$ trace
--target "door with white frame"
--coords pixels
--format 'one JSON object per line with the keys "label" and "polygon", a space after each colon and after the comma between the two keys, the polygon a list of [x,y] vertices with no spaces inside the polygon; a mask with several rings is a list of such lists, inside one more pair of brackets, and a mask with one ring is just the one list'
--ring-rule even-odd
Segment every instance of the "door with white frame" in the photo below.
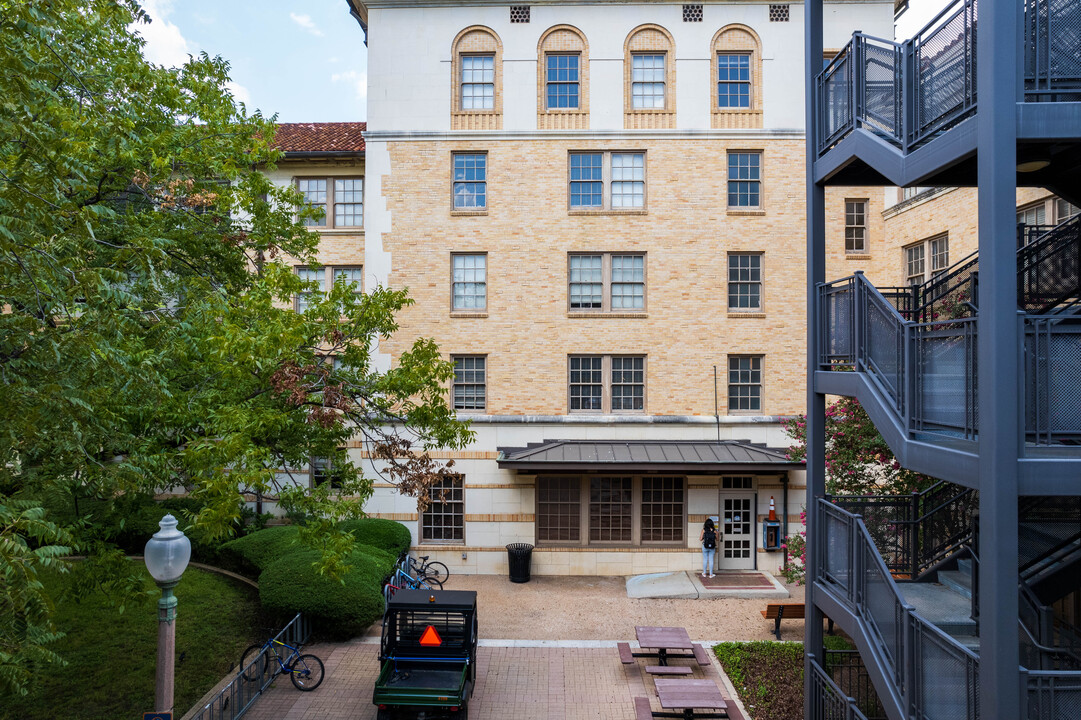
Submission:
{"label": "door with white frame", "polygon": [[756,552],[755,531],[755,493],[746,491],[742,492],[722,490],[720,496],[720,529],[722,536],[717,555],[716,564],[717,568],[722,570],[755,569]]}

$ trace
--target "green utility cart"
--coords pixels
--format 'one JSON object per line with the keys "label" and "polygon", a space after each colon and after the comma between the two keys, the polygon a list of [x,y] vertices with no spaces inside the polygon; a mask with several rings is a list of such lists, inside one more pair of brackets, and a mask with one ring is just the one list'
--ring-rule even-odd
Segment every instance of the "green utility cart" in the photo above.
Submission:
{"label": "green utility cart", "polygon": [[378,709],[377,720],[390,720],[448,718],[452,720],[465,720],[468,716],[468,705],[476,679],[477,624],[476,591],[399,590],[389,601],[384,618],[379,660],[381,665],[372,700]]}

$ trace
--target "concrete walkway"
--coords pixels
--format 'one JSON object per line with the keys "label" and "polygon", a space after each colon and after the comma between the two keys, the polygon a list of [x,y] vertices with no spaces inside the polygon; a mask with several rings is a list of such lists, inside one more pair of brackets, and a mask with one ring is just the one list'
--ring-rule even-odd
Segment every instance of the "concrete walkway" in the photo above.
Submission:
{"label": "concrete walkway", "polygon": [[[649,697],[654,710],[660,710],[651,676],[644,672],[645,658],[632,665],[621,664],[614,643],[582,643],[586,647],[521,647],[527,641],[484,641],[478,652],[477,685],[470,703],[470,720],[635,720],[633,697]],[[374,720],[377,708],[370,703],[378,668],[376,643],[356,641],[342,644],[308,646],[306,650],[323,658],[327,673],[323,684],[313,692],[298,692],[286,678],[279,678],[244,717],[256,720]],[[694,668],[693,677],[715,679],[731,706],[743,711],[732,699],[733,691],[714,660],[709,667],[700,667],[691,660],[674,660],[672,664],[686,664]]]}

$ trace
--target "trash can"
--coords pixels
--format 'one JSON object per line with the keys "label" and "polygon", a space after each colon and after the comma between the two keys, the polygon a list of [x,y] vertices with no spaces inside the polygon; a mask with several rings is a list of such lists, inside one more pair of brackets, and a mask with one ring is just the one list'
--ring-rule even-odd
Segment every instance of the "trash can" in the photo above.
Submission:
{"label": "trash can", "polygon": [[511,582],[520,583],[524,583],[530,581],[530,575],[531,553],[534,547],[533,545],[526,543],[513,543],[507,545],[509,569],[509,578]]}

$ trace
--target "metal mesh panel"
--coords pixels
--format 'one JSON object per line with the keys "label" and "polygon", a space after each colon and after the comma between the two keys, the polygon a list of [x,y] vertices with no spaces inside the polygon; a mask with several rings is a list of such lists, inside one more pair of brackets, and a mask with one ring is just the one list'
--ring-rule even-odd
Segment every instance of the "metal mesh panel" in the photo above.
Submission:
{"label": "metal mesh panel", "polygon": [[889,662],[893,668],[896,680],[900,683],[902,678],[903,643],[901,630],[902,612],[901,602],[891,578],[882,563],[873,545],[867,544],[861,549],[865,556],[863,562],[864,571],[862,576],[863,590],[863,615],[877,634]]}
{"label": "metal mesh panel", "polygon": [[974,440],[978,427],[976,408],[976,320],[971,318],[951,322],[920,325],[916,334],[916,406],[913,416],[914,429],[924,432],[933,432]]}
{"label": "metal mesh panel", "polygon": [[903,366],[904,331],[903,322],[894,309],[883,299],[875,294],[866,293],[865,320],[861,356],[865,358],[868,368],[885,391],[892,402],[894,410],[900,413],[904,413],[903,390]]}
{"label": "metal mesh panel", "polygon": [[953,266],[947,273],[940,274],[915,289],[920,299],[912,319],[922,322],[930,322],[971,317],[975,317],[975,309],[978,304],[978,255],[973,253]]}
{"label": "metal mesh panel", "polygon": [[907,573],[911,567],[911,551],[909,547],[910,525],[916,519],[912,517],[913,504],[908,496],[833,496],[832,500],[837,506],[855,514],[860,515],[876,548],[890,572]]}
{"label": "metal mesh panel", "polygon": [[898,142],[902,141],[902,97],[901,86],[902,74],[901,70],[902,54],[900,46],[891,43],[887,44],[868,38],[863,38],[861,57],[863,76],[861,119],[866,127],[871,127],[883,133],[890,139]]}
{"label": "metal mesh panel", "polygon": [[1081,325],[1054,318],[1026,318],[1025,347],[1025,390],[1026,434],[1029,442],[1046,445],[1055,444],[1081,444],[1081,400],[1078,389],[1081,385]]}
{"label": "metal mesh panel", "polygon": [[818,78],[821,135],[819,145],[819,153],[823,152],[852,129],[853,124],[852,107],[852,79],[851,43],[839,53]]}
{"label": "metal mesh panel", "polygon": [[1030,100],[1077,100],[1081,87],[1081,6],[1074,0],[1027,0],[1026,5],[1025,30],[1025,57],[1026,91]]}
{"label": "metal mesh panel", "polygon": [[843,285],[833,284],[822,289],[822,302],[823,316],[826,322],[824,343],[825,355],[821,359],[822,365],[830,365],[838,363],[851,364],[854,360],[853,331],[854,327],[853,310],[853,285],[851,281],[845,281]]}
{"label": "metal mesh panel", "polygon": [[956,10],[946,15],[936,24],[925,29],[913,41],[917,94],[915,111],[916,121],[913,143],[921,142],[950,127],[966,117],[974,110],[976,98],[976,37],[975,26],[976,0],[957,0],[954,4]]}
{"label": "metal mesh panel", "polygon": [[1018,252],[1018,301],[1021,308],[1032,314],[1045,314],[1061,307],[1067,307],[1081,302],[1081,215],[1059,226],[1021,226],[1019,236],[1021,246]]}
{"label": "metal mesh panel", "polygon": [[822,518],[825,530],[825,550],[820,566],[824,575],[823,579],[836,585],[847,594],[851,588],[852,571],[851,563],[849,518],[833,509],[825,502],[819,506],[823,509]]}
{"label": "metal mesh panel", "polygon": [[1081,715],[1081,672],[1030,672],[1028,679],[1028,720],[1074,720]]}
{"label": "metal mesh panel", "polygon": [[938,629],[914,615],[912,620],[917,651],[917,666],[918,670],[916,708],[918,718],[929,720],[968,720],[979,717],[978,698],[978,662],[975,657],[953,642]]}

